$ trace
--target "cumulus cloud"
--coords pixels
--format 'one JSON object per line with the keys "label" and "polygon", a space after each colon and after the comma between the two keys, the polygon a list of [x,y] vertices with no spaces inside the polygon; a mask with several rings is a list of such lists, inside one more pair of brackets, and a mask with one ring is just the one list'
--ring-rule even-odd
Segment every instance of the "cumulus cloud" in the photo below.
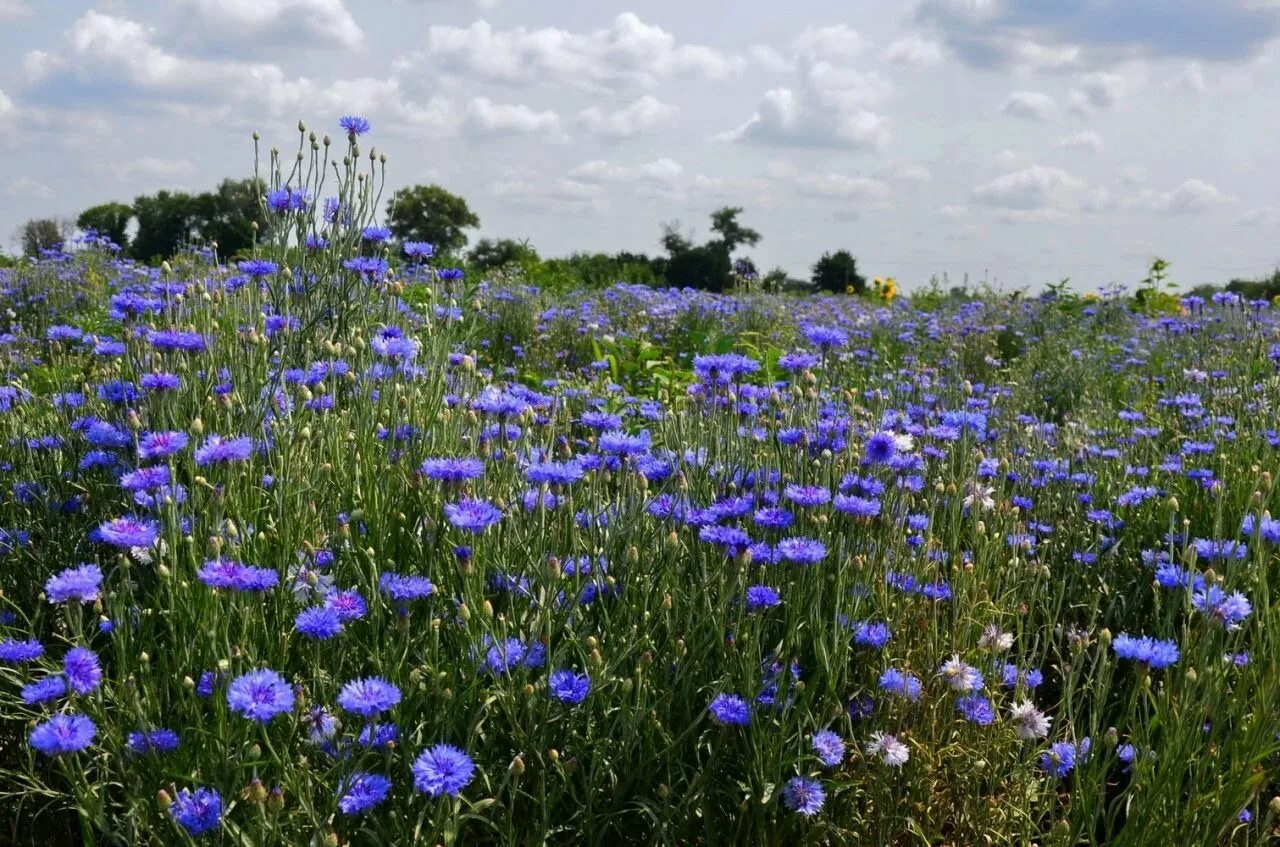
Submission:
{"label": "cumulus cloud", "polygon": [[1056,144],[1057,148],[1083,150],[1095,153],[1100,153],[1104,147],[1104,143],[1100,134],[1092,130],[1084,130],[1062,138]]}
{"label": "cumulus cloud", "polygon": [[848,59],[862,50],[864,45],[863,39],[857,31],[843,23],[820,27],[809,27],[793,40],[793,48],[798,55],[821,59]]}
{"label": "cumulus cloud", "polygon": [[941,44],[914,33],[889,43],[880,53],[880,58],[884,61],[892,63],[922,67],[927,67],[935,65],[942,61],[943,55]]}
{"label": "cumulus cloud", "polygon": [[598,107],[593,106],[579,112],[579,121],[587,131],[608,138],[620,139],[634,137],[670,121],[676,113],[675,107],[667,104],[650,95],[645,95],[618,110],[606,112]]}
{"label": "cumulus cloud", "polygon": [[883,101],[890,93],[890,84],[874,71],[866,73],[849,68],[838,67],[824,60],[806,61],[799,63],[797,88],[779,87],[766,92],[755,113],[742,124],[717,137],[725,141],[807,146],[838,146],[879,149],[887,144],[889,133],[887,120],[869,107]]}
{"label": "cumulus cloud", "polygon": [[1001,111],[1006,114],[1023,119],[1041,121],[1050,116],[1056,107],[1055,101],[1048,95],[1041,92],[1027,91],[1014,91],[1008,98],[1004,104]]}
{"label": "cumulus cloud", "polygon": [[197,16],[203,39],[212,34],[234,35],[241,42],[246,36],[269,38],[306,36],[320,43],[348,48],[358,48],[363,42],[364,34],[342,0],[181,0],[182,5]]}
{"label": "cumulus cloud", "polygon": [[31,8],[22,0],[0,0],[0,22],[5,22],[28,16],[32,13]]}
{"label": "cumulus cloud", "polygon": [[1144,192],[1138,196],[1139,201],[1150,208],[1160,212],[1175,215],[1191,215],[1205,212],[1235,201],[1232,197],[1206,181],[1191,177],[1172,190],[1165,192]]}
{"label": "cumulus cloud", "polygon": [[577,32],[549,27],[534,29],[522,27],[499,31],[482,19],[466,27],[435,25],[428,29],[425,48],[397,62],[397,69],[407,76],[446,73],[488,83],[564,85],[589,89],[603,89],[631,85],[650,86],[663,79],[683,77],[722,79],[738,74],[746,61],[704,45],[678,43],[675,37],[658,26],[646,24],[633,12],[619,15],[609,28],[588,32]]}
{"label": "cumulus cloud", "polygon": [[3,126],[7,121],[8,117],[14,113],[16,108],[11,98],[0,88],[0,126]]}
{"label": "cumulus cloud", "polygon": [[1126,57],[1173,56],[1219,60],[1242,59],[1256,54],[1280,32],[1280,4],[1255,0],[1130,0],[1102,3],[1047,3],[1042,0],[920,0],[915,9],[916,20],[934,29],[964,62],[983,67],[1016,64],[1028,60],[1027,44],[1037,45],[1032,51],[1076,50],[1076,60],[1111,61]]}
{"label": "cumulus cloud", "polygon": [[1033,218],[1057,216],[1078,209],[1087,189],[1086,181],[1058,168],[1036,164],[1000,176],[973,189],[971,199],[974,203],[1014,213],[1012,217]]}
{"label": "cumulus cloud", "polygon": [[1085,113],[1095,110],[1108,108],[1116,104],[1120,99],[1136,82],[1119,73],[1111,72],[1095,72],[1081,76],[1079,87],[1071,92],[1068,97],[1073,111]]}
{"label": "cumulus cloud", "polygon": [[796,189],[800,194],[810,196],[855,202],[862,206],[883,206],[891,195],[891,190],[887,184],[877,179],[863,176],[852,176],[836,173],[821,174],[803,174],[796,179]]}
{"label": "cumulus cloud", "polygon": [[507,104],[495,103],[484,97],[475,97],[468,104],[466,110],[466,124],[480,134],[528,134],[541,136],[554,141],[566,140],[558,115],[550,111],[538,111],[522,104]]}

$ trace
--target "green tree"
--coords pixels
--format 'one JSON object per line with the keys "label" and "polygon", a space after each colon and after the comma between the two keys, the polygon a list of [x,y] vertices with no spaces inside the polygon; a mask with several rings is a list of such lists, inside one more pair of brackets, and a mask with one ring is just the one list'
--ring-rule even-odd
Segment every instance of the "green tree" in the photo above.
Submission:
{"label": "green tree", "polygon": [[754,246],[761,240],[761,235],[756,231],[740,224],[736,219],[744,210],[740,207],[724,207],[712,213],[711,218],[712,222],[711,230],[720,235],[718,241],[729,254],[733,253],[741,245]]}
{"label": "green tree", "polygon": [[136,198],[133,206],[138,223],[138,230],[133,240],[130,251],[135,258],[145,261],[153,261],[165,259],[173,255],[193,238],[198,215],[196,198],[186,193],[162,190],[153,195],[144,195]]}
{"label": "green tree", "polygon": [[69,221],[53,218],[36,218],[28,220],[18,227],[13,238],[21,245],[23,255],[27,257],[38,257],[42,250],[50,249],[61,243],[65,243],[72,236],[73,226]]}
{"label": "green tree", "polygon": [[812,282],[820,290],[838,293],[846,293],[851,287],[854,294],[862,294],[866,287],[866,280],[858,273],[855,257],[846,250],[840,250],[834,253],[825,253],[812,268]]}
{"label": "green tree", "polygon": [[483,238],[469,252],[467,257],[470,264],[482,270],[489,270],[512,265],[522,265],[539,262],[539,255],[527,241],[518,241],[511,239],[493,239]]}
{"label": "green tree", "polygon": [[253,179],[234,180],[225,178],[214,191],[201,194],[192,199],[192,230],[205,242],[216,245],[219,256],[226,259],[249,250],[253,243],[253,223],[264,229],[266,223],[260,202],[263,191],[261,184]]}
{"label": "green tree", "polygon": [[439,254],[455,253],[465,247],[468,239],[464,230],[479,227],[479,217],[471,211],[464,199],[437,185],[419,185],[397,190],[389,199],[387,207],[387,223],[393,234],[402,241],[425,241],[431,243]]}
{"label": "green tree", "polygon": [[76,221],[76,225],[83,231],[92,230],[98,235],[106,238],[123,249],[128,249],[129,240],[126,230],[135,213],[131,206],[117,202],[109,202],[90,207],[81,212]]}
{"label": "green tree", "polygon": [[762,289],[767,292],[778,292],[783,290],[788,281],[788,274],[786,270],[780,267],[775,267],[762,277]]}

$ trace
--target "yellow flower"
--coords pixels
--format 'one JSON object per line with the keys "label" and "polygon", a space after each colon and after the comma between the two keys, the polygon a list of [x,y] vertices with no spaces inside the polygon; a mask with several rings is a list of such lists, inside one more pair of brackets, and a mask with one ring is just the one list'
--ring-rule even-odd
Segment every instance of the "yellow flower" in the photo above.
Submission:
{"label": "yellow flower", "polygon": [[845,292],[848,295],[852,295],[854,292],[854,288],[852,285],[848,285]]}
{"label": "yellow flower", "polygon": [[1100,295],[1096,292],[1088,292],[1083,295],[1083,299],[1091,302],[1096,301],[1100,299]]}

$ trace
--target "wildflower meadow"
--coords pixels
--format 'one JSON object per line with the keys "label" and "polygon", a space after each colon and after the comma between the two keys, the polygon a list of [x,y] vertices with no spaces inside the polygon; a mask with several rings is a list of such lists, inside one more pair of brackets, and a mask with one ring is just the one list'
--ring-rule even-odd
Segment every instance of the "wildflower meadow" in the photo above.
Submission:
{"label": "wildflower meadow", "polygon": [[1280,522],[1270,516],[1280,455],[1280,317],[1269,302],[1232,295],[1136,298],[1125,292],[948,298],[879,283],[864,296],[762,293],[747,280],[726,294],[621,283],[589,291],[542,291],[517,277],[472,275],[442,261],[431,243],[394,240],[377,215],[385,168],[368,121],[346,116],[325,136],[300,128],[296,150],[255,154],[265,225],[238,257],[196,248],[157,268],[128,260],[93,233],[0,273],[0,799],[1,836],[16,843],[138,845],[1211,845],[1272,843],[1280,811],[1280,603]]}

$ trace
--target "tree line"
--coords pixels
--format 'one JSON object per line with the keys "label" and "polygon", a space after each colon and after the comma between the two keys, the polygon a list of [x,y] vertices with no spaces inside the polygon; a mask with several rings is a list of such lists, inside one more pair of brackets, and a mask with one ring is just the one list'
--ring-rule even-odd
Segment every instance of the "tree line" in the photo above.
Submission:
{"label": "tree line", "polygon": [[[416,185],[396,190],[387,201],[385,223],[398,241],[426,241],[433,245],[438,256],[483,272],[518,268],[533,283],[600,286],[622,281],[659,286],[669,285],[721,292],[745,282],[767,290],[814,288],[831,292],[862,294],[867,282],[858,272],[856,259],[847,249],[826,253],[812,266],[810,280],[794,280],[781,267],[761,274],[750,257],[740,253],[762,241],[761,233],[742,223],[743,207],[724,207],[710,213],[710,237],[700,244],[676,222],[662,225],[659,242],[666,255],[627,252],[603,253],[577,252],[565,257],[544,259],[527,240],[482,238],[469,248],[468,231],[480,228],[480,219],[463,198],[438,185]],[[252,179],[224,179],[215,189],[201,193],[163,190],[136,197],[132,203],[106,202],[83,210],[75,219],[37,218],[21,224],[14,237],[25,256],[35,257],[72,237],[77,228],[110,240],[124,255],[143,262],[158,263],[192,244],[214,246],[225,261],[251,251],[256,227],[264,227],[268,212],[263,201],[264,185]]]}

